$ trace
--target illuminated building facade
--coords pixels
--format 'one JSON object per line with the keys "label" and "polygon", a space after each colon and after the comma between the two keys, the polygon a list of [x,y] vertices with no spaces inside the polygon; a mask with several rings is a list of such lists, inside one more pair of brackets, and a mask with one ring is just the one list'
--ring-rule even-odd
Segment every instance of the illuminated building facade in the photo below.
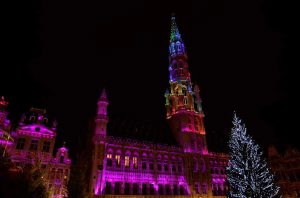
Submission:
{"label": "illuminated building facade", "polygon": [[120,197],[126,194],[126,197],[146,196],[169,196],[194,197],[225,197],[228,188],[226,184],[225,169],[228,159],[227,155],[220,153],[212,153],[208,151],[206,140],[206,134],[203,120],[204,116],[201,105],[201,101],[199,87],[192,84],[187,60],[188,59],[184,44],[175,21],[175,17],[172,17],[171,32],[169,50],[169,82],[170,88],[165,92],[167,119],[178,145],[176,146],[164,145],[137,140],[108,136],[106,131],[108,120],[107,109],[109,102],[104,89],[98,101],[98,109],[95,121],[95,129],[93,141],[94,147],[92,169],[92,175],[90,183],[90,197]]}
{"label": "illuminated building facade", "polygon": [[7,149],[8,148],[13,144],[13,140],[9,133],[11,125],[9,120],[7,118],[7,114],[8,114],[7,110],[8,102],[6,101],[5,100],[3,96],[2,96],[0,100],[0,147],[3,148],[3,153],[0,153],[2,157],[2,155],[4,155]]}
{"label": "illuminated building facade", "polygon": [[4,134],[5,129],[6,134],[10,134],[11,138],[9,139],[0,134],[2,138],[0,140],[1,146],[5,148],[11,160],[16,166],[21,168],[26,165],[39,166],[43,174],[42,178],[49,193],[52,198],[58,198],[67,197],[67,185],[69,178],[71,161],[68,155],[68,149],[64,146],[58,149],[55,156],[53,156],[56,134],[56,121],[50,126],[46,113],[46,110],[41,109],[31,108],[29,113],[23,115],[18,125],[15,130],[9,130],[9,122],[6,118],[7,114],[7,108],[8,102],[5,102],[3,98],[0,104],[1,134]]}
{"label": "illuminated building facade", "polygon": [[283,155],[278,153],[277,149],[273,146],[269,146],[269,154],[268,158],[271,169],[275,175],[275,179],[277,183],[280,188],[280,192],[284,198],[293,198],[300,197],[300,153],[297,149],[291,148],[287,149]]}

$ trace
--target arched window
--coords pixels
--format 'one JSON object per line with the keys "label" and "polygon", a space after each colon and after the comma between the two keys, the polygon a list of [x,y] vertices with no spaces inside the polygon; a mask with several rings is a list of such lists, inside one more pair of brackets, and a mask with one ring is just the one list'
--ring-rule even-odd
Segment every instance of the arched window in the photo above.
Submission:
{"label": "arched window", "polygon": [[165,191],[166,193],[164,194],[169,195],[171,194],[171,189],[169,184],[166,184],[165,187]]}
{"label": "arched window", "polygon": [[107,154],[106,157],[107,162],[107,166],[110,167],[112,166],[112,154]]}
{"label": "arched window", "polygon": [[154,185],[152,184],[150,184],[150,193],[151,195],[155,194],[155,192]]}
{"label": "arched window", "polygon": [[[187,105],[188,103],[187,97],[185,96],[184,97],[184,105]],[[182,91],[185,92],[185,90]],[[183,94],[185,95],[185,93]]]}
{"label": "arched window", "polygon": [[120,182],[116,182],[115,184],[114,191],[115,189],[115,193],[113,194],[119,195],[120,194],[120,190],[121,186]]}
{"label": "arched window", "polygon": [[137,183],[133,183],[133,190],[132,188],[133,195],[137,195],[138,193],[138,184]]}
{"label": "arched window", "polygon": [[159,183],[158,188],[159,195],[163,195],[164,194],[163,191],[163,186],[164,185],[160,184]]}
{"label": "arched window", "polygon": [[130,184],[129,183],[125,183],[125,187],[124,192],[125,195],[129,195],[130,193]]}
{"label": "arched window", "polygon": [[142,186],[142,193],[143,195],[147,195],[148,194],[147,191],[147,184],[143,183]]}
{"label": "arched window", "polygon": [[128,168],[130,167],[130,157],[129,156],[125,156],[125,167]]}
{"label": "arched window", "polygon": [[120,167],[121,165],[121,157],[118,153],[116,156],[115,154],[116,167]]}
{"label": "arched window", "polygon": [[175,44],[173,43],[171,43],[171,53],[175,53]]}
{"label": "arched window", "polygon": [[176,42],[176,47],[178,51],[181,51],[181,46],[179,41]]}
{"label": "arched window", "polygon": [[111,194],[111,183],[110,182],[106,182],[105,190],[105,194]]}
{"label": "arched window", "polygon": [[178,189],[176,184],[174,184],[173,189],[173,193],[174,195],[178,195]]}
{"label": "arched window", "polygon": [[138,161],[137,157],[133,157],[133,166],[136,170],[138,167]]}

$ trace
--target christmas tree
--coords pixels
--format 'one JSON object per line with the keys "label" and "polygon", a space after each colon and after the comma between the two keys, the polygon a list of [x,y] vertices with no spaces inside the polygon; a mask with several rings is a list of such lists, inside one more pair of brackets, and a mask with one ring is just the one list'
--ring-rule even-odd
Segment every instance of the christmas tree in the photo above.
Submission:
{"label": "christmas tree", "polygon": [[230,190],[227,197],[234,198],[272,198],[278,194],[279,188],[273,184],[274,176],[270,172],[266,162],[262,157],[262,152],[259,147],[254,141],[247,133],[246,127],[238,117],[234,114],[233,122],[233,126],[231,132],[231,136],[229,142],[229,151],[230,157],[227,169],[227,178]]}

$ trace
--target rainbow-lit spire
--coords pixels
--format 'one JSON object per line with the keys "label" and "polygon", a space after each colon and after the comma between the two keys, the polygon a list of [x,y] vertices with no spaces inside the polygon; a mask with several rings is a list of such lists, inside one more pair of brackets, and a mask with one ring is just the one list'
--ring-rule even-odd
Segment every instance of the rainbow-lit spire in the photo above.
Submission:
{"label": "rainbow-lit spire", "polygon": [[176,23],[175,15],[173,14],[172,13],[171,22],[171,30],[170,37],[169,52],[170,56],[182,55],[186,55],[185,49],[185,45],[184,44],[180,33],[178,27]]}
{"label": "rainbow-lit spire", "polygon": [[170,43],[178,41],[182,42],[182,39],[178,28],[176,23],[175,14],[172,14],[171,21],[171,30],[170,39]]}

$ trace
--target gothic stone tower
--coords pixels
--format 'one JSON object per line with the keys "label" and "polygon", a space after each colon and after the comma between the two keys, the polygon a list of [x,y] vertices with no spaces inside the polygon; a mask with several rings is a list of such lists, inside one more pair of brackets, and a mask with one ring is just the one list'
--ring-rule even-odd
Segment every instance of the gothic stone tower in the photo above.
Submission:
{"label": "gothic stone tower", "polygon": [[[171,21],[171,31],[169,49],[169,73],[170,71],[169,82],[170,87],[165,94],[166,102],[167,120],[168,120],[173,133],[178,143],[182,148],[184,152],[185,173],[191,190],[198,187],[205,188],[209,191],[207,188],[210,184],[210,177],[207,171],[207,157],[208,152],[206,140],[206,134],[203,119],[204,116],[201,105],[201,101],[199,93],[199,88],[197,85],[193,86],[188,65],[188,59],[184,43],[175,21],[175,16],[172,16]],[[211,194],[211,191],[206,193]]]}
{"label": "gothic stone tower", "polygon": [[95,121],[95,128],[93,141],[94,147],[93,152],[93,156],[92,163],[93,161],[92,169],[91,186],[92,186],[90,190],[90,196],[93,197],[93,195],[98,195],[104,187],[100,185],[104,182],[102,182],[103,166],[104,166],[103,161],[104,163],[106,137],[106,133],[108,120],[107,111],[108,102],[105,90],[103,90],[99,99],[97,103],[97,113]]}

